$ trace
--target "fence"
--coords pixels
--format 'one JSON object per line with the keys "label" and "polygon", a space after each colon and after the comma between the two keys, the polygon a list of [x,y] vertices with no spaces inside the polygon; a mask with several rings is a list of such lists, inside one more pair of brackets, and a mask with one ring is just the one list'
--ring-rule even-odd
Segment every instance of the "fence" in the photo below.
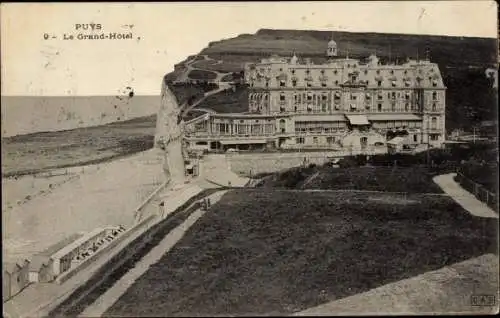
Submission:
{"label": "fence", "polygon": [[498,213],[498,195],[487,190],[484,186],[469,179],[465,176],[459,171],[457,171],[457,182],[465,189],[473,194],[476,198],[485,203],[497,213]]}

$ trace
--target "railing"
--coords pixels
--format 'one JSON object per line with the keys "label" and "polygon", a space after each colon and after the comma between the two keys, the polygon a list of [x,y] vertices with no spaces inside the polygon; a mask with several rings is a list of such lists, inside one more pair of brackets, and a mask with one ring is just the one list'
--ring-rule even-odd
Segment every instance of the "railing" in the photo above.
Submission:
{"label": "railing", "polygon": [[476,198],[485,203],[497,213],[498,213],[498,195],[487,190],[484,186],[469,179],[465,176],[457,169],[457,182],[466,190],[472,193]]}

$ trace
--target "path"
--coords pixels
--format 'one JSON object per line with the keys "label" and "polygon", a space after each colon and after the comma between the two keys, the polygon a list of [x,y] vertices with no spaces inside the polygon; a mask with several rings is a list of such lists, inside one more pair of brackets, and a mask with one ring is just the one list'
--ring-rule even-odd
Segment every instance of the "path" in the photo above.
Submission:
{"label": "path", "polygon": [[[83,312],[80,317],[100,317],[130,288],[130,286],[148,270],[150,266],[158,262],[164,254],[168,253],[185,234],[194,223],[206,213],[206,211],[196,210],[184,222],[169,233],[164,239],[136,264],[134,268],[129,271],[109,289]],[[209,197],[212,203],[216,203],[228,190],[215,193]]]}
{"label": "path", "polygon": [[462,314],[469,313],[493,313],[497,311],[497,306],[491,307],[471,306],[471,295],[498,295],[498,256],[491,254],[485,255],[407,279],[388,284],[365,292],[323,304],[294,314],[296,316],[346,315],[415,314],[445,314],[458,313]]}
{"label": "path", "polygon": [[484,203],[479,200],[471,193],[462,188],[454,179],[457,173],[448,173],[450,174],[441,175],[434,177],[433,180],[436,184],[440,186],[443,191],[450,196],[459,204],[472,215],[481,217],[498,218],[498,214],[490,208]]}
{"label": "path", "polygon": [[[232,87],[227,83],[222,82],[217,85],[219,85],[219,89],[214,90],[204,93],[204,96],[191,105],[184,108],[182,112],[184,117],[190,110],[194,108],[207,98],[212,95],[216,94]],[[212,112],[215,113],[215,111]]]}
{"label": "path", "polygon": [[320,172],[318,171],[306,179],[301,187],[301,189],[305,189],[306,186],[319,175]]}

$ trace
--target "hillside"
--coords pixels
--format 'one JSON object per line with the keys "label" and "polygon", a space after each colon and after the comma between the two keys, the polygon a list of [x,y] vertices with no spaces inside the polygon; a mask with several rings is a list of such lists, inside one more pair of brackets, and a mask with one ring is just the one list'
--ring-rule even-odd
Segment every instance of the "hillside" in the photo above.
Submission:
{"label": "hillside", "polygon": [[[341,56],[349,49],[349,57],[364,59],[374,52],[380,57],[382,62],[421,58],[428,55],[432,61],[439,64],[447,89],[447,131],[457,128],[469,128],[483,120],[487,120],[497,116],[496,109],[497,89],[492,87],[492,80],[486,78],[485,70],[490,67],[496,68],[498,52],[496,39],[481,38],[417,35],[368,33],[261,29],[255,34],[243,34],[231,39],[211,42],[198,55],[221,61],[212,65],[201,60],[192,64],[198,68],[216,71],[237,73],[242,70],[245,62],[257,61],[261,58],[276,54],[289,57],[294,51],[298,56],[309,57],[315,63],[323,62],[327,42],[333,37],[338,45]],[[177,64],[179,70],[185,62]],[[171,72],[167,77],[173,77]]]}

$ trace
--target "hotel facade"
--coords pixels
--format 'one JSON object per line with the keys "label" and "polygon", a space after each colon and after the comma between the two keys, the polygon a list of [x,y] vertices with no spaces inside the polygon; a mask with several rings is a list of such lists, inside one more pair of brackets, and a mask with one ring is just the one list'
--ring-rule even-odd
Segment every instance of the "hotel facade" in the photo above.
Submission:
{"label": "hotel facade", "polygon": [[314,64],[306,59],[300,60],[295,54],[292,58],[273,57],[245,65],[245,81],[249,90],[249,108],[247,113],[206,114],[187,122],[185,126],[185,140],[189,150],[215,150],[267,148],[290,149],[323,149],[350,150],[359,153],[375,153],[386,152],[388,145],[399,144],[408,149],[440,147],[445,140],[445,94],[446,90],[438,65],[427,60],[417,61],[409,60],[402,64],[381,64],[377,56],[371,54],[364,63],[357,59],[337,56],[337,44],[331,40],[326,47],[327,63]]}

